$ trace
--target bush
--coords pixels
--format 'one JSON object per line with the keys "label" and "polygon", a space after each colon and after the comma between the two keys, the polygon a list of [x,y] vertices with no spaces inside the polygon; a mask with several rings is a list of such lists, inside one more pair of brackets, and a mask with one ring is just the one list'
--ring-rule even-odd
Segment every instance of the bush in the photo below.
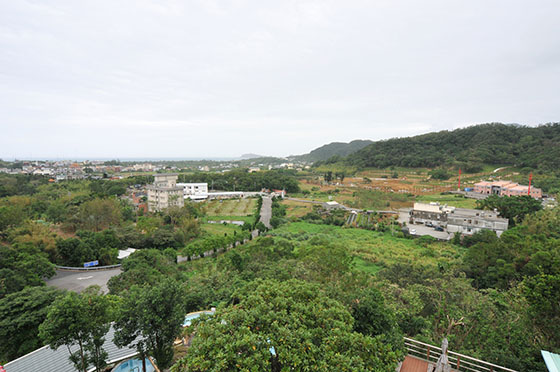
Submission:
{"label": "bush", "polygon": [[440,180],[448,180],[451,176],[445,169],[441,168],[437,168],[435,169],[434,169],[428,173],[433,179]]}

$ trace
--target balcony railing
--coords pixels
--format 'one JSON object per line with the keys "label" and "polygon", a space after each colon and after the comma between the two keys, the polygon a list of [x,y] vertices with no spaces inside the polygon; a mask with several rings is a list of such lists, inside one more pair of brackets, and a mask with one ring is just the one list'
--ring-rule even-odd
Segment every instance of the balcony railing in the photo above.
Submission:
{"label": "balcony railing", "polygon": [[[487,362],[465,355],[448,350],[448,359],[452,370],[466,372],[519,372],[514,370]],[[405,347],[407,350],[409,355],[422,359],[435,364],[441,355],[442,349],[439,347],[421,342],[410,338],[405,338]]]}

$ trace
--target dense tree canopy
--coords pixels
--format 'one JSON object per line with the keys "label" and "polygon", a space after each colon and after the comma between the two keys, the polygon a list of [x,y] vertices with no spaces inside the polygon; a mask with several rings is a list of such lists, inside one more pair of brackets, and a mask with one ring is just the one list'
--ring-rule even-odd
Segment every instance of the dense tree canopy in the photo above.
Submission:
{"label": "dense tree canopy", "polygon": [[500,217],[507,218],[509,221],[510,227],[523,220],[526,215],[536,212],[542,209],[542,205],[540,201],[533,198],[527,195],[523,196],[503,197],[492,195],[487,198],[482,200],[477,200],[477,208],[481,209],[492,210],[496,209],[500,213]]}
{"label": "dense tree canopy", "polygon": [[44,285],[44,279],[52,277],[55,273],[54,269],[54,265],[49,262],[45,254],[31,244],[28,243],[15,246],[5,246],[0,244],[0,299],[8,294],[16,292],[21,290],[28,286],[37,286]]}
{"label": "dense tree canopy", "polygon": [[534,215],[530,216],[519,226],[504,232],[499,239],[489,231],[481,232],[466,241],[470,246],[464,257],[465,271],[469,277],[473,278],[473,284],[479,288],[486,288],[490,287],[506,289],[518,283],[526,276],[532,277],[541,273],[555,275],[560,274],[560,242],[558,238],[559,227],[557,223],[560,210],[556,209],[551,211],[541,211]]}
{"label": "dense tree canopy", "polygon": [[521,168],[528,167],[535,169],[555,170],[560,168],[560,122],[537,127],[497,124],[488,124],[473,126],[452,131],[442,131],[411,137],[393,139],[375,142],[347,157],[347,162],[352,165],[363,167],[374,167],[383,168],[392,166],[413,167],[435,167],[443,165],[457,165],[463,168],[477,164],[513,165]]}
{"label": "dense tree canopy", "polygon": [[0,300],[0,341],[0,360],[12,360],[36,349],[43,345],[39,337],[39,326],[45,319],[47,315],[47,308],[52,302],[63,294],[63,292],[51,287],[40,286],[42,287],[28,287],[20,291],[8,295]]}
{"label": "dense tree canopy", "polygon": [[211,173],[207,172],[190,174],[183,174],[179,175],[179,182],[207,182],[210,188],[213,186],[215,190],[238,191],[261,191],[261,189],[284,189],[288,192],[295,192],[299,191],[299,186],[295,176],[296,172],[289,170],[275,170],[250,173],[245,168],[224,173]]}
{"label": "dense tree canopy", "polygon": [[354,153],[372,143],[370,140],[355,140],[348,143],[338,142],[329,143],[313,150],[310,153],[294,157],[296,159],[302,161],[314,162],[331,160],[332,158],[339,159]]}
{"label": "dense tree canopy", "polygon": [[382,343],[380,339],[353,332],[353,320],[351,315],[341,304],[322,293],[317,286],[293,280],[287,282],[257,281],[240,290],[234,297],[234,305],[219,309],[212,318],[201,322],[197,328],[196,336],[185,358],[174,366],[174,371],[268,371],[277,372],[289,370],[326,371],[394,371],[401,354],[401,350],[394,350],[392,345]]}

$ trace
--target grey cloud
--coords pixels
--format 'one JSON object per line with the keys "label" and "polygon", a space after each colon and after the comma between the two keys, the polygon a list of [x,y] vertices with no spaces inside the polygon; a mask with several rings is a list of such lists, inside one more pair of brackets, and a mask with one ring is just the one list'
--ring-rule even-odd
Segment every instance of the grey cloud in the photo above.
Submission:
{"label": "grey cloud", "polygon": [[377,139],[410,135],[490,121],[515,122],[532,125],[560,120],[557,91],[560,81],[560,2],[541,0],[538,5],[525,1],[451,1],[447,0],[411,1],[171,1],[20,1],[0,0],[0,131],[0,157],[18,156],[119,157],[148,156],[167,157],[230,156],[251,152],[282,156],[305,152],[324,143],[358,138]]}

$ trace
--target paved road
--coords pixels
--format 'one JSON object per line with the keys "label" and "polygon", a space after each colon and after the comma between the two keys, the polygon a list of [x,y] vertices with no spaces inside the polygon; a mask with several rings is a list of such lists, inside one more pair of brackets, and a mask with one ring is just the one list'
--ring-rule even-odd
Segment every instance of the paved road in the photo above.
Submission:
{"label": "paved road", "polygon": [[63,289],[80,292],[92,285],[99,285],[104,293],[108,293],[107,283],[110,278],[121,273],[122,272],[120,268],[115,268],[115,269],[88,271],[76,271],[56,270],[56,275],[52,278],[46,281],[47,285]]}
{"label": "paved road", "polygon": [[271,227],[270,222],[272,210],[271,208],[272,204],[272,200],[271,198],[267,196],[263,196],[262,201],[262,205],[260,213],[260,222],[262,222],[266,227],[270,229]]}

